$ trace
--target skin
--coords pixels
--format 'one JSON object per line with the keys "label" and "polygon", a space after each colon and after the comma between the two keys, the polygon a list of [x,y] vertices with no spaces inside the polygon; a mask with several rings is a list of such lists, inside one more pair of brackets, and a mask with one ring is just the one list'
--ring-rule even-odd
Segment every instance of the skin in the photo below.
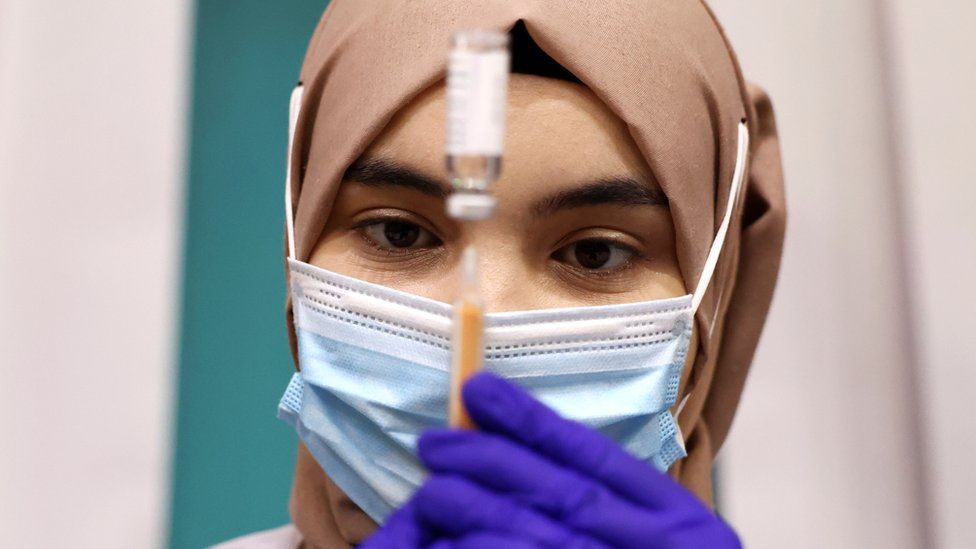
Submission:
{"label": "skin", "polygon": [[[445,213],[444,200],[404,187],[344,179],[327,224],[309,262],[346,275],[447,302],[456,298],[461,252],[468,241],[479,251],[482,296],[488,312],[621,303],[675,297],[686,293],[677,263],[673,224],[667,205],[605,203],[564,208],[539,215],[537,203],[604,178],[627,177],[661,195],[655,179],[624,125],[588,88],[574,83],[518,73],[511,76],[503,171],[491,189],[499,201],[495,216],[475,228],[462,226]],[[442,84],[429,89],[405,106],[364,154],[360,161],[387,160],[446,183],[444,163],[445,88]]]}
{"label": "skin", "polygon": [[[346,177],[340,186],[330,218],[308,262],[335,272],[445,302],[453,301],[457,293],[461,253],[467,243],[475,244],[479,254],[480,290],[487,312],[624,303],[669,298],[686,294],[676,255],[673,222],[666,203],[627,204],[612,200],[540,212],[539,204],[605,179],[632,179],[650,197],[663,194],[623,122],[583,85],[530,75],[512,74],[510,80],[503,171],[491,190],[499,201],[494,217],[474,227],[461,225],[445,213],[445,200],[379,177]],[[444,161],[445,89],[442,83],[430,88],[405,105],[355,164],[366,165],[380,161],[406,168],[449,189]],[[293,502],[304,501],[304,508],[292,507],[296,522],[313,522],[326,511],[310,507],[325,503],[321,486],[327,481],[311,454],[300,444]],[[685,384],[697,351],[697,334],[693,335],[681,384]],[[316,529],[309,526],[301,529],[314,538]]]}

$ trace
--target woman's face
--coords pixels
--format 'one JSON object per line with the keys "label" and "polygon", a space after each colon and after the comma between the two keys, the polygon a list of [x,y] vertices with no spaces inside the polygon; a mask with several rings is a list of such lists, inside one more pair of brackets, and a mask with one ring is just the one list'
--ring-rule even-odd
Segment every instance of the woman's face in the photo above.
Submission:
{"label": "woman's face", "polygon": [[446,302],[455,299],[461,254],[466,243],[473,243],[479,252],[482,295],[488,312],[631,302],[679,296],[686,293],[677,263],[673,225],[666,200],[623,123],[584,85],[515,73],[511,77],[503,169],[492,190],[499,202],[494,217],[469,229],[445,214],[445,199],[450,190],[444,164],[445,90],[443,84],[430,88],[403,108],[359,160],[346,173],[327,224],[311,257],[312,264],[356,278]]}

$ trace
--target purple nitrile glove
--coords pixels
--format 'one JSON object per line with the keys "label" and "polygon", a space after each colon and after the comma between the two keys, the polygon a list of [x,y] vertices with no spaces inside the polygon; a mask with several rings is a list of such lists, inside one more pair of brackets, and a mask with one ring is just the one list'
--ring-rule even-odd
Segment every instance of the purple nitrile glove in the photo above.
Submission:
{"label": "purple nitrile glove", "polygon": [[[439,532],[433,527],[422,522],[416,512],[415,497],[390,516],[381,528],[359,545],[359,549],[491,549],[502,547],[512,549],[535,549],[538,545],[528,540],[496,533],[475,531],[462,534],[456,537],[445,537],[445,532]],[[441,490],[435,484],[433,492],[437,493]]]}
{"label": "purple nitrile glove", "polygon": [[390,548],[417,549],[427,546],[431,538],[424,528],[418,521],[413,500],[409,501],[387,518],[382,527],[357,546],[361,549],[383,549]]}
{"label": "purple nitrile glove", "polygon": [[482,372],[469,380],[462,391],[467,411],[482,431],[430,430],[420,438],[419,455],[432,474],[413,499],[415,517],[423,527],[451,540],[437,541],[445,547],[482,547],[474,536],[493,536],[545,547],[697,548],[736,549],[742,547],[734,531],[684,488],[648,464],[638,460],[603,435],[579,423],[563,419],[520,388],[496,376]]}

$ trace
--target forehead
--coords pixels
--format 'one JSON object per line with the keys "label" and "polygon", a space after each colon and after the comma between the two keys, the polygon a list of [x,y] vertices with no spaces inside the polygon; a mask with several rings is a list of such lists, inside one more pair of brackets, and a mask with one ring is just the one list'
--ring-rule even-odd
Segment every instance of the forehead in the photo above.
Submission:
{"label": "forehead", "polygon": [[[576,180],[629,175],[652,181],[650,170],[623,122],[588,88],[580,84],[532,75],[512,74],[510,80],[504,156],[504,170],[499,185],[503,186],[512,180],[531,181],[536,185],[543,181],[561,181],[570,183]],[[444,142],[446,107],[445,85],[441,82],[424,91],[403,107],[369,148],[365,156],[390,158],[408,164],[438,177],[444,177]]]}

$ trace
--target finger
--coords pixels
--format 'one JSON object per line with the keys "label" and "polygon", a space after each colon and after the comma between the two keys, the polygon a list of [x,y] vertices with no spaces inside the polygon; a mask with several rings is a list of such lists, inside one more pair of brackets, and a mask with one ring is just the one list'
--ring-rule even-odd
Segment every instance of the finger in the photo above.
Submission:
{"label": "finger", "polygon": [[492,533],[478,532],[455,539],[442,539],[429,546],[428,549],[496,549],[500,548],[523,549],[536,549],[538,545],[529,541],[507,536]]}
{"label": "finger", "polygon": [[[591,483],[589,479],[552,461],[513,441],[494,434],[473,431],[429,429],[423,433],[418,442],[418,456],[430,472],[463,477],[503,494],[531,496],[536,493],[541,499],[551,492],[559,492],[570,484]],[[547,509],[555,504],[547,505],[543,498],[538,503]]]}
{"label": "finger", "polygon": [[614,492],[639,504],[656,508],[662,508],[678,504],[689,505],[691,496],[665,475],[629,454],[616,443],[599,432],[579,423],[562,418],[552,410],[536,400],[523,389],[493,374],[483,372],[471,377],[462,389],[465,406],[471,417],[481,429],[511,438],[561,464],[595,480]]}
{"label": "finger", "polygon": [[458,538],[474,533],[486,533],[514,537],[546,547],[568,547],[577,548],[604,547],[594,540],[576,534],[569,529],[540,513],[509,498],[503,497],[464,479],[449,476],[431,475],[416,495],[417,515],[424,526],[443,533],[450,537]]}
{"label": "finger", "polygon": [[420,457],[428,468],[436,474],[461,477],[509,497],[520,503],[543,512],[559,523],[572,529],[617,545],[638,535],[649,535],[655,520],[650,511],[609,491],[591,479],[558,465],[513,441],[496,435],[468,431],[446,430],[431,430],[423,434],[418,445]]}
{"label": "finger", "polygon": [[464,478],[544,512],[562,522],[572,511],[581,509],[578,502],[586,500],[588,504],[604,503],[613,507],[619,505],[632,506],[634,505],[608,492],[589,478],[558,464],[518,443],[494,434],[470,431],[432,429],[425,432],[418,441],[418,454],[425,466],[433,473]]}
{"label": "finger", "polygon": [[425,546],[428,537],[419,524],[416,514],[416,506],[410,501],[391,515],[386,521],[381,528],[363,542],[359,547],[363,549],[383,549],[394,547],[407,549],[420,548]]}

